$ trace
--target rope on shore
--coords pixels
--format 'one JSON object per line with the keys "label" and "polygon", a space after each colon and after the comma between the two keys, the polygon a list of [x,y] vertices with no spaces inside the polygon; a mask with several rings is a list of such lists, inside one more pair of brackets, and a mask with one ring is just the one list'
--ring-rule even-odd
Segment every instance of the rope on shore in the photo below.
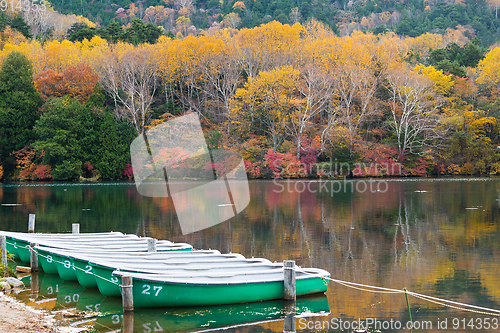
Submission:
{"label": "rope on shore", "polygon": [[[328,277],[324,277],[324,278],[341,285],[358,290],[363,291],[377,293],[384,293],[388,294],[405,293],[419,299],[443,306],[465,311],[492,316],[500,316],[500,310],[493,309],[484,307],[442,299],[414,292],[382,287],[367,285],[335,279]],[[296,270],[308,274],[313,274],[306,271],[296,267]]]}

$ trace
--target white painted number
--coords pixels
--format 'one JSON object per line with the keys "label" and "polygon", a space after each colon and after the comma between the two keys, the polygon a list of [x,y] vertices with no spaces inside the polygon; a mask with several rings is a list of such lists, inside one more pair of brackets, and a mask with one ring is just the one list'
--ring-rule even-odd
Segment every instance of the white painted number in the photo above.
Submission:
{"label": "white painted number", "polygon": [[[150,326],[153,324],[151,323],[144,323],[143,325],[144,329],[143,333],[151,333],[153,331]],[[155,326],[154,328],[154,332],[163,332],[163,328],[160,325],[158,321],[155,321],[156,328]]]}
{"label": "white painted number", "polygon": [[74,264],[69,260],[66,260],[62,263],[64,263],[64,266],[66,269],[70,269],[75,270]]}
{"label": "white painted number", "polygon": [[94,305],[87,305],[86,308],[88,311],[95,312],[93,311],[98,312],[99,312],[100,306],[100,304],[96,304]]}
{"label": "white painted number", "polygon": [[[151,291],[151,286],[146,284],[144,286],[143,284],[143,289],[142,294],[149,295],[151,294],[150,289]],[[162,286],[153,286],[153,288],[154,296],[158,296],[161,290],[162,290]]]}
{"label": "white painted number", "polygon": [[112,318],[112,323],[115,324],[119,324],[120,322],[120,315],[113,315]]}
{"label": "white painted number", "polygon": [[77,301],[78,303],[79,298],[79,294],[73,294],[72,296],[70,295],[65,296],[65,303],[68,304],[72,302],[76,303]]}
{"label": "white painted number", "polygon": [[85,266],[86,270],[85,268],[85,273],[90,274],[92,274],[92,266],[88,265]]}
{"label": "white painted number", "polygon": [[52,263],[53,261],[53,260],[52,256],[48,255],[50,256],[47,256],[47,261],[48,263]]}
{"label": "white painted number", "polygon": [[[48,286],[50,287],[47,287],[47,294],[50,295],[54,293],[54,290],[52,286]],[[58,292],[58,289],[59,285],[55,285],[55,292]]]}
{"label": "white painted number", "polygon": [[143,285],[143,289],[142,294],[150,295],[150,287],[151,289],[150,285]]}

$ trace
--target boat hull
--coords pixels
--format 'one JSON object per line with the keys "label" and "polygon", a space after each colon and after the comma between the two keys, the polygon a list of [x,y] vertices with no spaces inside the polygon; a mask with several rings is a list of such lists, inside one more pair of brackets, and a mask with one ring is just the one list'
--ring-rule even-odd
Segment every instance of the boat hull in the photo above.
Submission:
{"label": "boat hull", "polygon": [[96,264],[90,262],[90,264],[95,275],[95,279],[100,293],[107,297],[121,297],[120,283],[121,285],[121,277],[112,275],[113,269]]}
{"label": "boat hull", "polygon": [[97,282],[93,270],[92,266],[90,265],[88,261],[72,258],[71,259],[75,268],[75,272],[77,277],[78,282],[84,287],[89,289],[98,288]]}
{"label": "boat hull", "polygon": [[17,251],[19,256],[19,260],[20,260],[25,264],[29,264],[30,262],[30,253],[29,242],[19,240],[15,239],[17,240],[14,240]]}
{"label": "boat hull", "polygon": [[72,260],[68,257],[53,254],[56,263],[57,271],[62,280],[67,281],[77,281],[77,276],[75,271],[75,267]]}
{"label": "boat hull", "polygon": [[8,254],[10,254],[14,260],[19,260],[19,254],[15,244],[15,240],[10,237],[6,237],[6,242],[7,240],[6,247]]}
{"label": "boat hull", "polygon": [[42,250],[38,250],[38,259],[39,265],[46,274],[58,274],[57,267],[53,254]]}
{"label": "boat hull", "polygon": [[[283,281],[253,283],[231,284],[185,284],[151,281],[138,278],[133,278],[133,299],[134,307],[173,307],[217,305],[243,303],[262,301],[276,299],[284,298],[284,285]],[[298,296],[320,293],[324,293],[328,287],[328,280],[320,277],[313,277],[301,279],[296,281],[296,291]]]}

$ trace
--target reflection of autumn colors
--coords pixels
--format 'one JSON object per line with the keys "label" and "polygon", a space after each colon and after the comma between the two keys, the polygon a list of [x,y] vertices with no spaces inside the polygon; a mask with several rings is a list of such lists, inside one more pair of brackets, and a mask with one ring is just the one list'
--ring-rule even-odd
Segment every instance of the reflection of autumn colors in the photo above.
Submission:
{"label": "reflection of autumn colors", "polygon": [[[262,256],[275,260],[295,259],[299,265],[321,267],[331,272],[334,278],[368,284],[415,291],[468,303],[481,305],[486,296],[493,297],[495,304],[499,302],[498,259],[486,253],[498,253],[498,222],[494,216],[499,214],[496,200],[497,182],[390,182],[386,193],[341,193],[337,194],[304,192],[276,193],[280,188],[269,182],[254,182],[250,189],[253,200],[243,215],[232,222],[222,224],[217,230],[205,231],[182,239],[199,247],[209,246],[242,253],[248,256]],[[354,290],[332,283],[328,293],[333,317],[343,315],[355,318],[360,317],[407,316],[405,296],[370,293]],[[441,307],[412,298],[413,307],[424,307],[429,312],[438,311]],[[481,284],[486,291],[474,288],[475,283]],[[313,191],[319,191],[319,185],[309,187]]]}
{"label": "reflection of autumn colors", "polygon": [[[429,295],[477,305],[500,309],[500,256],[499,231],[500,206],[497,200],[500,189],[500,181],[495,179],[471,181],[442,180],[412,181],[387,180],[387,192],[343,193],[324,192],[317,181],[304,181],[305,188],[297,181],[283,181],[277,185],[270,181],[250,181],[251,203],[239,216],[211,228],[182,237],[171,198],[145,198],[137,194],[134,185],[88,186],[49,187],[0,187],[0,201],[24,203],[21,207],[0,207],[1,229],[26,230],[28,213],[37,212],[37,231],[71,231],[71,222],[81,222],[81,231],[119,231],[192,244],[197,248],[218,249],[222,252],[237,252],[249,257],[264,257],[274,261],[293,259],[299,265],[326,269],[337,279],[398,289],[404,288]],[[409,320],[404,294],[380,294],[354,290],[331,282],[327,293],[331,314],[325,318],[345,317],[352,318],[376,317]],[[409,298],[414,319],[435,318],[445,315],[465,317],[476,316],[451,309],[445,311],[442,306]],[[283,331],[283,321],[260,325],[259,330],[249,327],[238,332]],[[283,187],[293,189],[306,188],[302,194],[296,191],[278,193]],[[219,193],[202,193],[216,198]],[[207,205],[202,200],[195,205]]]}

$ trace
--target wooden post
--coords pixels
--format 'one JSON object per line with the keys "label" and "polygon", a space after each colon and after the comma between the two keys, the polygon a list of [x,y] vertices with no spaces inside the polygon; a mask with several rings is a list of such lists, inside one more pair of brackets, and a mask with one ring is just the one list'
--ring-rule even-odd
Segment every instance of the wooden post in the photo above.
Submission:
{"label": "wooden post", "polygon": [[286,333],[295,333],[296,331],[296,317],[295,319],[296,311],[296,302],[294,301],[285,301],[284,313],[285,313],[284,325],[284,329],[283,332]]}
{"label": "wooden post", "polygon": [[80,232],[80,224],[78,223],[73,223],[72,226],[72,234],[79,234]]}
{"label": "wooden post", "polygon": [[30,243],[30,260],[31,272],[37,272],[39,271],[38,260],[38,256],[35,250],[34,251],[34,247],[38,245],[37,243]]}
{"label": "wooden post", "polygon": [[134,331],[134,313],[132,312],[124,312],[123,315],[122,329],[122,333],[133,333]]}
{"label": "wooden post", "polygon": [[6,237],[5,235],[1,235],[0,238],[0,242],[1,260],[1,264],[3,264],[6,268],[7,266],[7,254],[6,243],[7,245]]}
{"label": "wooden post", "polygon": [[148,252],[154,252],[158,251],[156,249],[157,243],[157,239],[151,238],[149,238],[148,241]]}
{"label": "wooden post", "polygon": [[284,299],[287,300],[291,300],[295,301],[296,299],[296,288],[295,265],[295,261],[291,260],[285,260],[284,263]]}
{"label": "wooden post", "polygon": [[133,283],[132,285],[133,280],[131,276],[122,276],[121,281],[122,279],[122,286],[121,284],[122,292],[122,298],[123,312],[129,312],[134,310],[133,303]]}
{"label": "wooden post", "polygon": [[31,288],[30,297],[34,302],[38,297],[39,291],[39,274],[37,273],[32,273],[31,276],[31,285],[30,290]]}
{"label": "wooden post", "polygon": [[29,220],[28,229],[28,233],[34,233],[35,225],[35,214],[29,214]]}

